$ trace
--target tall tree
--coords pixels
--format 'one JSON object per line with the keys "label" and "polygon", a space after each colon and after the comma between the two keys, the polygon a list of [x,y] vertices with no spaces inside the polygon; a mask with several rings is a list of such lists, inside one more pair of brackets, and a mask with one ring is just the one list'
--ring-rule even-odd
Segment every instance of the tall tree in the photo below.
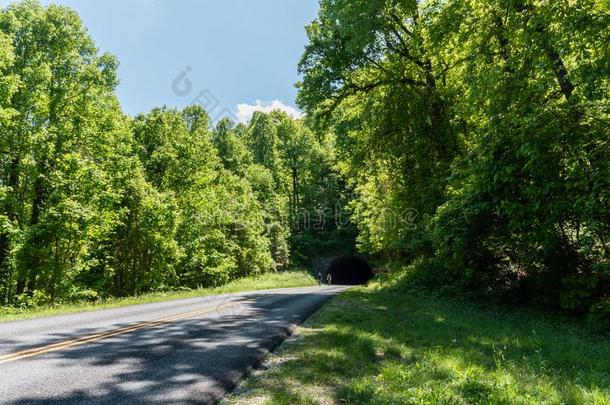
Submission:
{"label": "tall tree", "polygon": [[100,105],[113,102],[113,91],[116,84],[116,60],[109,55],[98,55],[97,50],[75,12],[63,7],[50,6],[46,9],[31,0],[7,7],[0,16],[0,29],[12,42],[14,60],[8,72],[19,84],[11,98],[11,106],[16,112],[5,125],[3,132],[12,155],[5,171],[12,192],[11,199],[7,201],[6,212],[13,223],[18,223],[19,234],[16,293],[36,290],[40,283],[53,300],[61,278],[70,278],[68,269],[77,268],[85,245],[86,228],[91,225],[86,186],[77,180],[79,171],[83,175],[94,166],[82,158],[88,156],[87,144],[99,134],[96,120]]}
{"label": "tall tree", "polygon": [[[426,219],[442,204],[450,168],[454,158],[459,155],[462,146],[452,120],[454,88],[445,80],[450,70],[441,46],[435,46],[430,40],[427,14],[416,1],[360,1],[322,0],[319,18],[307,28],[309,41],[299,67],[303,75],[298,101],[320,124],[334,123],[342,156],[344,174],[352,180],[352,186],[362,193],[370,192],[387,195],[397,203],[392,206],[390,215],[401,218],[407,210],[417,210],[420,230],[424,228]],[[425,236],[420,232],[409,232],[396,242],[363,229],[361,243],[369,244],[366,235],[387,241],[386,247],[393,245],[401,252],[419,249]],[[393,174],[384,182],[378,181],[386,172]],[[368,187],[357,187],[366,182]]]}
{"label": "tall tree", "polygon": [[214,144],[218,151],[219,156],[225,169],[229,170],[237,174],[243,174],[246,167],[253,162],[253,158],[252,154],[248,149],[243,138],[239,135],[234,123],[227,119],[223,119],[215,126],[213,137]]}

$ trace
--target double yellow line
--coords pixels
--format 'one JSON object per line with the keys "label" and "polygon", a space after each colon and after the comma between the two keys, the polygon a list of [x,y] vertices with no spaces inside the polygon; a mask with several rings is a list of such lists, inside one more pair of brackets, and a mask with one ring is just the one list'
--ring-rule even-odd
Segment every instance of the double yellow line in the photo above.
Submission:
{"label": "double yellow line", "polygon": [[179,320],[236,306],[241,304],[241,302],[234,302],[212,307],[206,307],[198,310],[169,317],[154,321],[140,323],[132,326],[122,328],[70,340],[17,352],[2,356],[0,356],[0,364],[20,360],[50,352],[61,350],[71,347],[77,346],[115,336],[136,331],[142,329],[154,327],[163,324]]}

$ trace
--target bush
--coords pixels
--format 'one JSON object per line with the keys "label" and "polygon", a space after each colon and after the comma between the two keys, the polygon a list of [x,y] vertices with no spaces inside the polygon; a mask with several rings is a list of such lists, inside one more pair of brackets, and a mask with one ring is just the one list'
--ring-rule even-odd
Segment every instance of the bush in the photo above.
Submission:
{"label": "bush", "polygon": [[98,292],[94,290],[85,288],[81,288],[74,286],[70,289],[67,295],[67,302],[94,302],[100,299],[100,296]]}
{"label": "bush", "polygon": [[41,290],[34,290],[30,293],[24,293],[17,296],[16,302],[16,306],[20,308],[28,308],[45,305],[49,304],[50,300],[50,296],[45,292]]}

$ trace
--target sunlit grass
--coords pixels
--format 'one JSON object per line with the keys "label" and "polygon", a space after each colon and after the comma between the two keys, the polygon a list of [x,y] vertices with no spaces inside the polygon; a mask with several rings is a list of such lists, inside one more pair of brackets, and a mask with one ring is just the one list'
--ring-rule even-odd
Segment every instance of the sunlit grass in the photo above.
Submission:
{"label": "sunlit grass", "polygon": [[22,309],[5,307],[0,307],[0,322],[65,314],[70,313],[105,309],[147,303],[218,294],[255,290],[308,286],[317,284],[315,278],[305,271],[288,271],[276,273],[265,273],[261,275],[239,279],[220,287],[176,292],[163,292],[143,294],[139,296],[101,300],[92,303],[88,302]]}
{"label": "sunlit grass", "polygon": [[409,289],[399,284],[383,289],[377,284],[366,287],[355,288],[334,299],[300,328],[296,336],[281,346],[271,358],[267,369],[255,372],[226,402],[243,404],[258,403],[283,404],[316,403],[423,404],[541,404],[610,404],[610,341],[606,338],[593,335],[573,324],[534,313],[485,308],[476,304],[436,297],[427,292]]}

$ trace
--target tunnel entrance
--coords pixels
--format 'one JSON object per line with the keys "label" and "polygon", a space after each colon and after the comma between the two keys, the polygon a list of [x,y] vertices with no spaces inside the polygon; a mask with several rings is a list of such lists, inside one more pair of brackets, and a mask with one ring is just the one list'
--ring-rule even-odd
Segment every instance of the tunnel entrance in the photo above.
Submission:
{"label": "tunnel entrance", "polygon": [[332,275],[332,284],[343,285],[352,285],[363,284],[370,280],[373,276],[373,272],[369,264],[362,258],[355,256],[346,256],[342,257],[339,257],[332,261],[326,272]]}

